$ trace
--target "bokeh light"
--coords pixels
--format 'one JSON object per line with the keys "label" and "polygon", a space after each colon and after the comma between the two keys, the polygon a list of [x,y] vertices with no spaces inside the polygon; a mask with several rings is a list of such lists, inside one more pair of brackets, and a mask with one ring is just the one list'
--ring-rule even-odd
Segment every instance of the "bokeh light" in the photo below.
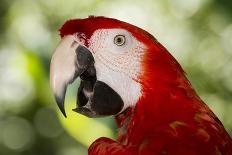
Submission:
{"label": "bokeh light", "polygon": [[2,143],[8,148],[14,150],[22,151],[28,148],[33,145],[34,137],[33,129],[32,128],[29,122],[21,118],[13,117],[9,117],[9,118],[5,120],[1,127],[1,131]]}
{"label": "bokeh light", "polygon": [[40,135],[49,138],[53,138],[57,137],[62,133],[63,129],[58,120],[55,111],[48,108],[40,108],[36,113],[34,119],[35,126]]}

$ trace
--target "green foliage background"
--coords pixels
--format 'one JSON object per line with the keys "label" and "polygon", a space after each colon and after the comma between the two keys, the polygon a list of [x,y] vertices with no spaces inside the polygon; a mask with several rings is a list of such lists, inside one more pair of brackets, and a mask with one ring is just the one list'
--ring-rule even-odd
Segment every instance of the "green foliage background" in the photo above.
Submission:
{"label": "green foliage background", "polygon": [[66,108],[68,112],[68,119],[63,119],[57,109],[50,90],[49,83],[49,62],[54,49],[59,41],[59,34],[58,29],[67,19],[74,18],[83,18],[89,15],[101,15],[118,18],[136,25],[152,33],[175,57],[182,65],[195,89],[201,97],[212,109],[224,124],[228,132],[232,135],[232,38],[232,1],[228,0],[142,0],[66,0],[0,0],[0,155],[82,155],[87,154],[87,147],[96,138],[102,136],[107,136],[115,138],[116,130],[113,118],[91,119],[76,114],[70,111],[75,105],[75,97],[78,81],[69,89],[66,102],[70,103]]}

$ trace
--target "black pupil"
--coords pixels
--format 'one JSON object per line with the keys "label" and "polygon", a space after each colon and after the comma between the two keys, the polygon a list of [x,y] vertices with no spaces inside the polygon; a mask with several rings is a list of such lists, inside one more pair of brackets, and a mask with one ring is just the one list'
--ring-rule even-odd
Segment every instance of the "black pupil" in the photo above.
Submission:
{"label": "black pupil", "polygon": [[120,37],[118,37],[117,40],[118,43],[122,43],[122,38]]}

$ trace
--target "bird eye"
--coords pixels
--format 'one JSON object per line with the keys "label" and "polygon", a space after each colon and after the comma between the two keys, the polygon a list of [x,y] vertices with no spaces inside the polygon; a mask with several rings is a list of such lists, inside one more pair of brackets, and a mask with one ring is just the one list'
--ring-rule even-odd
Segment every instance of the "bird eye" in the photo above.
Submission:
{"label": "bird eye", "polygon": [[126,40],[125,36],[123,35],[116,35],[114,39],[114,44],[118,45],[116,46],[121,46],[125,44]]}

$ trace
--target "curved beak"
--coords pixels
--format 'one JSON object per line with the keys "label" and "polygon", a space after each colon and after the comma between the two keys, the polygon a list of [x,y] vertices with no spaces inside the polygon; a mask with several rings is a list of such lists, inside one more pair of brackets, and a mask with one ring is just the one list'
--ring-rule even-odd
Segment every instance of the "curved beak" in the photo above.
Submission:
{"label": "curved beak", "polygon": [[57,47],[52,57],[50,67],[50,82],[55,99],[59,108],[65,117],[66,117],[66,111],[65,113],[64,103],[67,86],[67,85],[71,83],[79,76],[85,72],[88,68],[94,64],[94,59],[91,53],[87,48],[76,42],[74,40],[73,36],[70,35],[63,38]]}

